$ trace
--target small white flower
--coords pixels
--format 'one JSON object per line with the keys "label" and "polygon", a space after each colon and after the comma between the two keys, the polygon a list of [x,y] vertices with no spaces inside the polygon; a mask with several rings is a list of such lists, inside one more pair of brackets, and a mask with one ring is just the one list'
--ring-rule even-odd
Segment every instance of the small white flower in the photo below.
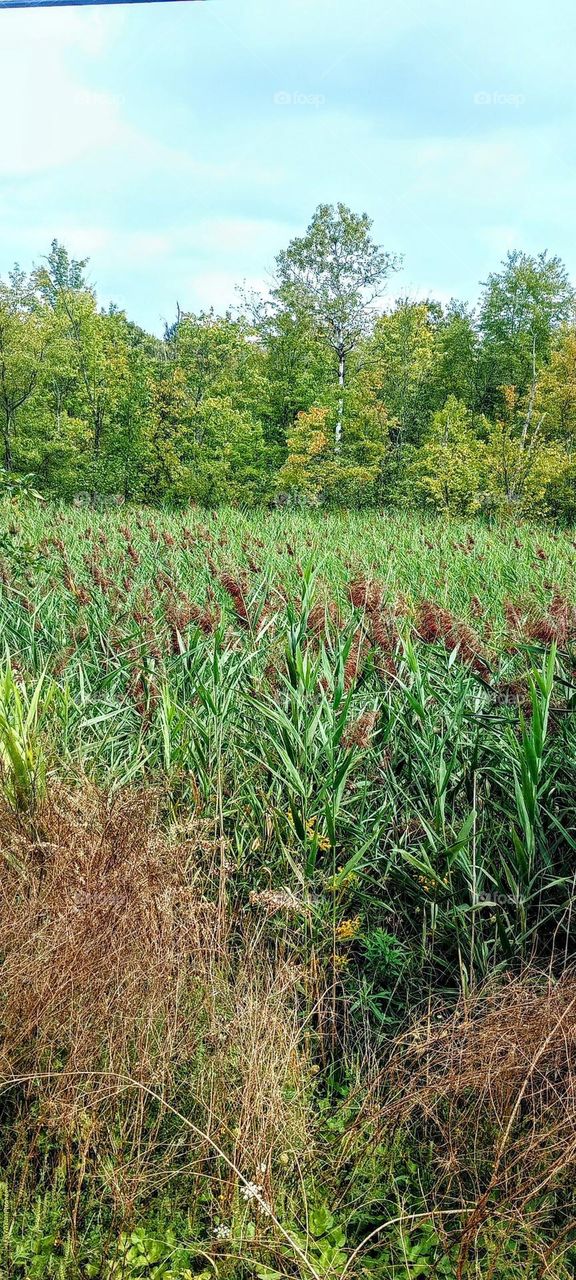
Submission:
{"label": "small white flower", "polygon": [[231,1232],[231,1227],[225,1224],[220,1224],[214,1228],[214,1232],[213,1233],[216,1238],[222,1240],[230,1238]]}
{"label": "small white flower", "polygon": [[258,1168],[259,1172],[263,1173],[264,1175],[267,1171],[267,1161],[263,1161],[259,1164]]}
{"label": "small white flower", "polygon": [[259,1211],[266,1216],[270,1216],[272,1211],[270,1207],[263,1197],[263,1189],[261,1185],[253,1182],[248,1182],[242,1189],[241,1194],[246,1202],[255,1200]]}
{"label": "small white flower", "polygon": [[260,1200],[262,1196],[263,1189],[260,1185],[253,1182],[247,1182],[245,1186],[242,1189],[241,1193],[244,1200],[248,1202],[253,1199]]}

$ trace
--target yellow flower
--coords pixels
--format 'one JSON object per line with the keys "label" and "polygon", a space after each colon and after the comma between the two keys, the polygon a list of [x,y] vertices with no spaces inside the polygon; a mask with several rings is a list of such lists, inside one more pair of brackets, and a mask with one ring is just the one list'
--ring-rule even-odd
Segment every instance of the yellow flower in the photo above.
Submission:
{"label": "yellow flower", "polygon": [[335,931],[336,939],[340,942],[350,941],[355,938],[359,931],[361,923],[360,916],[346,919],[340,922]]}
{"label": "yellow flower", "polygon": [[343,868],[337,868],[336,875],[328,880],[326,884],[326,891],[332,893],[336,892],[354,885],[358,880],[357,874],[352,871],[342,876]]}
{"label": "yellow flower", "polygon": [[327,851],[330,847],[330,839],[325,835],[319,835],[317,829],[317,820],[314,817],[306,822],[306,830],[307,838],[311,841],[316,839],[318,849],[321,851]]}

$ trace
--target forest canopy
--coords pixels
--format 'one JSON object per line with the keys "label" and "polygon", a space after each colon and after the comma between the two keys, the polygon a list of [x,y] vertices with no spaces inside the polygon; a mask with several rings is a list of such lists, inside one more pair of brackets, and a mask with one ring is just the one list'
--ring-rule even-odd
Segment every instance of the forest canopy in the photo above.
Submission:
{"label": "forest canopy", "polygon": [[571,521],[576,518],[576,294],[559,257],[515,251],[481,284],[477,305],[393,296],[394,275],[401,259],[375,242],[370,219],[342,206],[319,205],[306,232],[278,254],[269,296],[245,296],[233,313],[179,311],[161,338],[146,332],[115,305],[101,309],[84,260],[76,261],[58,241],[28,273],[16,266],[0,284],[0,442],[3,485],[33,484],[42,494],[66,500],[107,498],[172,504],[326,506],[420,506],[464,515],[504,510]]}

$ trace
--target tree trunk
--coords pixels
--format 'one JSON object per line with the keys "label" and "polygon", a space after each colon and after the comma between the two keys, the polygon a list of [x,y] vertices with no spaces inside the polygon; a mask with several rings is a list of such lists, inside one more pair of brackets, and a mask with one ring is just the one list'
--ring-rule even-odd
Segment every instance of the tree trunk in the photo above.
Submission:
{"label": "tree trunk", "polygon": [[96,461],[99,457],[101,444],[103,423],[103,413],[101,408],[97,407],[94,417],[93,453]]}
{"label": "tree trunk", "polygon": [[8,471],[12,471],[13,467],[12,438],[12,432],[13,422],[10,414],[6,413],[5,422],[3,429],[4,463],[4,468]]}
{"label": "tree trunk", "polygon": [[104,415],[101,406],[97,405],[94,411],[93,434],[93,446],[92,467],[93,471],[91,500],[95,507],[99,495],[97,484],[99,480],[98,472],[103,426],[103,419]]}
{"label": "tree trunk", "polygon": [[338,379],[340,391],[340,395],[338,405],[338,416],[335,431],[335,449],[337,453],[341,447],[343,427],[344,403],[344,394],[346,367],[345,352],[341,346],[338,351]]}

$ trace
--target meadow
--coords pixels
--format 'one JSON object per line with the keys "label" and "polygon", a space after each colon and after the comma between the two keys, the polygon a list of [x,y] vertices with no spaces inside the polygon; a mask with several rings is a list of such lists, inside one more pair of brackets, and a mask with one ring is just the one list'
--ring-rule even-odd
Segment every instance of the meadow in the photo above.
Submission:
{"label": "meadow", "polygon": [[574,530],[397,513],[198,510],[171,513],[130,505],[95,510],[40,502],[25,495],[3,500],[0,510],[0,755],[2,784],[0,1106],[0,1173],[4,1198],[2,1277],[225,1277],[342,1277],[568,1278],[576,1261],[573,1177],[576,1151],[576,982],[573,975],[576,826],[576,590]]}

